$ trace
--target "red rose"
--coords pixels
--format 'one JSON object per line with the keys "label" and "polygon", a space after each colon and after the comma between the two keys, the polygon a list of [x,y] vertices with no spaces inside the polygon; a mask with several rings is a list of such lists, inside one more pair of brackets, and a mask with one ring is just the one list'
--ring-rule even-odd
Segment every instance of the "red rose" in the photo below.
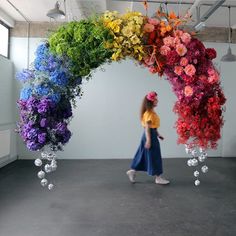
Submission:
{"label": "red rose", "polygon": [[207,58],[211,59],[211,60],[215,58],[216,58],[217,54],[214,48],[207,48],[205,52],[206,52],[206,54]]}
{"label": "red rose", "polygon": [[167,57],[166,56],[167,60],[166,64],[167,63],[169,65],[173,65],[178,62],[180,61],[180,57],[175,50],[171,50],[173,51],[168,52]]}
{"label": "red rose", "polygon": [[156,37],[156,32],[154,31],[149,34],[149,39],[154,40]]}

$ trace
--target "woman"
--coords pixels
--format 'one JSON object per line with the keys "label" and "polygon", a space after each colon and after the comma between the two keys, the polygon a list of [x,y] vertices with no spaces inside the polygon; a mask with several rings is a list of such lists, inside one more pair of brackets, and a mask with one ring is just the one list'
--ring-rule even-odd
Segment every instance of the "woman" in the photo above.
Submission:
{"label": "woman", "polygon": [[160,148],[160,144],[158,138],[162,140],[164,139],[158,132],[157,130],[160,126],[160,120],[159,116],[155,113],[154,109],[158,103],[157,92],[150,92],[144,97],[143,102],[141,108],[141,112],[140,116],[141,120],[141,123],[145,130],[141,140],[141,142],[135,155],[131,165],[131,169],[127,171],[127,176],[128,174],[129,180],[133,183],[135,183],[135,179],[136,171],[146,171],[148,175],[155,176],[155,184],[169,184],[169,181],[161,177],[161,175],[163,172],[161,152]]}

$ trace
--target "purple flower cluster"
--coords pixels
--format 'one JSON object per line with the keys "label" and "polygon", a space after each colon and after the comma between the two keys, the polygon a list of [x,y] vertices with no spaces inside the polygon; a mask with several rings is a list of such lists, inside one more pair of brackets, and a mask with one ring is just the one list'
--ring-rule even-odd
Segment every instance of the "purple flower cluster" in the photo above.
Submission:
{"label": "purple flower cluster", "polygon": [[[17,103],[20,110],[20,119],[17,130],[28,148],[33,151],[42,149],[46,145],[51,146],[54,150],[60,149],[61,151],[63,145],[69,141],[71,134],[67,127],[68,124],[72,115],[72,109],[70,100],[75,97],[80,90],[79,87],[83,79],[79,77],[73,77],[73,75],[70,71],[70,61],[64,58],[53,55],[49,50],[49,43],[44,43],[39,45],[36,51],[36,56],[32,70],[25,69],[21,72],[17,74],[17,79],[23,82],[27,82],[21,91],[20,98]],[[79,88],[75,89],[77,85]]]}
{"label": "purple flower cluster", "polygon": [[59,105],[54,102],[54,101],[47,97],[43,97],[40,99],[32,96],[27,100],[19,100],[18,105],[20,109],[20,121],[18,124],[18,131],[20,135],[26,144],[27,148],[33,151],[40,150],[43,146],[47,145],[51,145],[55,149],[61,149],[61,146],[68,142],[71,136],[71,132],[67,128],[68,121],[66,119],[72,116],[72,110],[71,105],[69,100],[63,99],[63,103]]}
{"label": "purple flower cluster", "polygon": [[60,123],[57,123],[53,130],[54,132],[54,134],[57,140],[63,144],[67,143],[69,140],[71,136],[71,132],[69,131],[67,127],[67,123],[63,122],[58,122]]}

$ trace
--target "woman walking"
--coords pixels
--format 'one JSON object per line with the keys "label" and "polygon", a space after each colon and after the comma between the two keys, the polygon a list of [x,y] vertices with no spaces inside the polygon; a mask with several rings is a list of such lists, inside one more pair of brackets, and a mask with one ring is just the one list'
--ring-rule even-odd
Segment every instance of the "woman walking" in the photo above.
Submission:
{"label": "woman walking", "polygon": [[164,138],[159,134],[157,129],[160,127],[160,119],[154,110],[158,103],[158,98],[156,92],[150,92],[144,97],[143,102],[141,108],[141,116],[140,114],[141,123],[144,128],[144,132],[141,139],[141,142],[135,155],[131,165],[131,169],[127,171],[127,176],[128,174],[129,179],[132,183],[136,183],[135,182],[136,171],[146,171],[148,175],[155,176],[155,184],[168,184],[171,182],[160,176],[163,172],[162,160],[159,139],[163,140]]}

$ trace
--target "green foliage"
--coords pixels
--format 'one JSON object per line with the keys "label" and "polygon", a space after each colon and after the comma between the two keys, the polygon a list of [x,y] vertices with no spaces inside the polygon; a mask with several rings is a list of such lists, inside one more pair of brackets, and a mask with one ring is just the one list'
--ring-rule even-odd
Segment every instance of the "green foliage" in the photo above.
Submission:
{"label": "green foliage", "polygon": [[91,73],[91,70],[96,68],[101,65],[107,61],[111,59],[112,51],[109,49],[105,48],[105,42],[113,42],[113,37],[108,29],[103,26],[102,22],[101,22],[96,18],[94,19],[82,20],[78,22],[71,22],[59,28],[49,39],[50,48],[51,52],[61,55],[67,55],[71,59],[72,63],[70,69],[74,76],[90,77]]}

